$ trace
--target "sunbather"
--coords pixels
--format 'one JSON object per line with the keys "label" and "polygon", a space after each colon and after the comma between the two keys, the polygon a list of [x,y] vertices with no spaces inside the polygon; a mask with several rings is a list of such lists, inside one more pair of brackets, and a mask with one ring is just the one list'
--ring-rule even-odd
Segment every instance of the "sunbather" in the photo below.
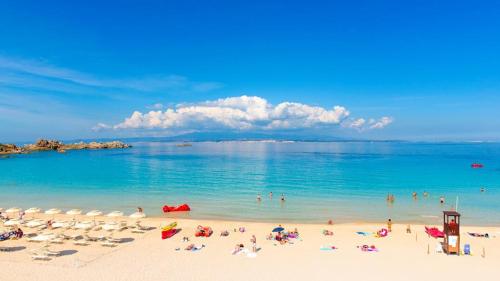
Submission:
{"label": "sunbather", "polygon": [[238,253],[242,250],[244,249],[244,245],[242,244],[236,244],[234,251],[231,253],[234,255]]}

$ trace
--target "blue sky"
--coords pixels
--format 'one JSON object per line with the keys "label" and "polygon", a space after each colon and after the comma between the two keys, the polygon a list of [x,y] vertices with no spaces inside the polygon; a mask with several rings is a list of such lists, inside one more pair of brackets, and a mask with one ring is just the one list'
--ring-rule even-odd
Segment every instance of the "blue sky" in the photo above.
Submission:
{"label": "blue sky", "polygon": [[78,4],[60,1],[5,1],[0,4],[0,141],[27,141],[42,137],[67,139],[136,136],[156,136],[180,134],[188,132],[262,132],[269,134],[311,135],[350,138],[427,140],[500,140],[500,44],[500,5],[494,1],[311,1],[207,1],[131,1],[85,1]]}

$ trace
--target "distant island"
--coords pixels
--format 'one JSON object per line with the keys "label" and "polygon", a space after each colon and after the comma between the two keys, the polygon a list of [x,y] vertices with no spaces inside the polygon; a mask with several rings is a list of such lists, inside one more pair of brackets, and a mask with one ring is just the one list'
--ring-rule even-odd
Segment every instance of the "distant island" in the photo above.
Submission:
{"label": "distant island", "polygon": [[0,144],[0,155],[18,154],[35,152],[38,151],[57,151],[63,153],[68,150],[96,149],[109,149],[126,148],[130,148],[131,146],[120,141],[98,142],[81,142],[69,144],[65,144],[62,142],[57,140],[53,140],[40,139],[36,143],[32,144],[28,144],[21,147],[14,144]]}

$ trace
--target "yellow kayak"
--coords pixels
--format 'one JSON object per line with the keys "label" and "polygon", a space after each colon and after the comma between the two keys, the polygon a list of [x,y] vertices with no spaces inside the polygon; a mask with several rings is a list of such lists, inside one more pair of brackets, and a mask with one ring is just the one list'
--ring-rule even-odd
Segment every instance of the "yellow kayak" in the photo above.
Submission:
{"label": "yellow kayak", "polygon": [[177,222],[174,222],[166,226],[162,227],[162,231],[168,231],[176,227],[177,226]]}

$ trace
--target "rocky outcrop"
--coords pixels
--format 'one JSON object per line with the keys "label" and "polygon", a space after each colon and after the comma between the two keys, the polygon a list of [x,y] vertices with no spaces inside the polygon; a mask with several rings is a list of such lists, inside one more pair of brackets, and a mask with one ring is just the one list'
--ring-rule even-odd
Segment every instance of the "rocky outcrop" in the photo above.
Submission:
{"label": "rocky outcrop", "polygon": [[101,142],[90,142],[88,143],[82,142],[70,144],[64,144],[62,141],[41,139],[35,143],[26,145],[22,147],[19,147],[13,144],[0,144],[0,154],[11,154],[28,153],[36,151],[45,151],[54,150],[62,153],[68,150],[95,149],[109,149],[128,148],[132,146],[119,141]]}
{"label": "rocky outcrop", "polygon": [[21,153],[22,151],[22,149],[13,144],[0,144],[0,154],[14,154]]}

